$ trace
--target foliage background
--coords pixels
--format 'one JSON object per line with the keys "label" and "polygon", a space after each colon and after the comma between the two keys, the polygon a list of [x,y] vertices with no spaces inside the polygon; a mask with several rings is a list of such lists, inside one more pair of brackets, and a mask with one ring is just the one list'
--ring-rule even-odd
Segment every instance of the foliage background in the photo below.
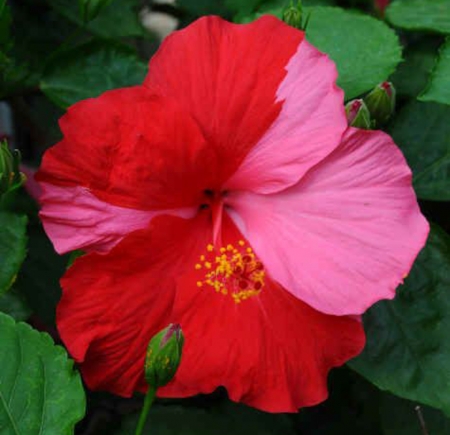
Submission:
{"label": "foliage background", "polygon": [[[364,433],[368,435],[426,435],[421,416],[430,435],[450,435],[450,235],[449,207],[450,187],[450,0],[393,0],[383,16],[371,0],[304,0],[307,38],[337,62],[340,86],[345,90],[347,100],[363,95],[380,82],[390,78],[396,87],[398,99],[396,113],[384,128],[394,137],[414,171],[414,186],[424,213],[433,224],[429,241],[394,301],[377,303],[363,318],[369,341],[363,354],[330,376],[330,400],[294,415],[269,415],[229,402],[224,391],[184,400],[160,400],[150,411],[149,434],[217,435],[233,433],[325,435]],[[266,12],[281,17],[285,0],[179,0],[174,4],[136,0],[81,0],[81,4],[104,4],[95,20],[82,20],[77,2],[70,0],[0,0],[0,99],[8,104],[1,106],[0,134],[8,138],[10,145],[20,149],[25,163],[37,167],[43,152],[59,139],[57,120],[70,104],[110,89],[141,83],[146,72],[147,61],[161,43],[159,33],[143,26],[154,12],[172,17],[180,28],[204,14],[216,14],[237,22],[247,22]],[[69,258],[56,255],[38,220],[36,203],[22,190],[3,196],[0,205],[0,394],[0,435],[109,434],[132,434],[142,398],[124,400],[102,393],[85,392],[81,380],[60,343],[55,328],[55,308],[60,295],[58,280],[65,270]],[[5,122],[10,108],[14,126],[11,130]]]}

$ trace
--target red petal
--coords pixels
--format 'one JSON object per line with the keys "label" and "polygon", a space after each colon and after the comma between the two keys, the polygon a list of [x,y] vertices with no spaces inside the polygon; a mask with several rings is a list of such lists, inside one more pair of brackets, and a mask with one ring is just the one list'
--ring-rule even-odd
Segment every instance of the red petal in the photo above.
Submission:
{"label": "red petal", "polygon": [[[198,273],[194,267],[199,255],[204,251],[211,237],[211,223],[207,212],[192,220],[158,217],[154,219],[149,229],[137,231],[127,237],[107,255],[90,254],[77,260],[62,280],[64,291],[58,310],[58,329],[71,354],[80,362],[84,378],[89,388],[106,390],[129,397],[135,390],[144,390],[143,369],[145,351],[150,338],[169,323],[180,322],[185,336],[185,344],[180,368],[174,380],[158,392],[162,395],[178,397],[210,392],[219,386],[226,386],[231,399],[271,412],[292,412],[303,406],[316,404],[327,397],[326,377],[330,368],[342,364],[361,351],[365,338],[360,322],[347,317],[336,317],[319,313],[294,297],[269,279],[259,295],[236,304],[231,297],[218,294],[209,288],[197,288]],[[229,218],[225,217],[225,242],[234,243],[240,237]],[[178,277],[180,285],[176,288],[174,282]]]}
{"label": "red petal", "polygon": [[182,30],[174,33],[166,39],[150,63],[150,70],[144,85],[163,95],[174,97],[189,111],[199,124],[208,143],[215,148],[221,162],[221,175],[218,182],[226,180],[235,170],[248,152],[262,136],[277,117],[281,109],[281,102],[275,102],[277,90],[286,74],[286,66],[304,37],[303,33],[270,16],[265,16],[254,22],[244,25],[233,24],[216,17],[204,17]]}
{"label": "red petal", "polygon": [[[194,284],[199,278],[198,272],[191,272],[179,282],[172,321],[180,323],[186,338],[181,365],[173,383],[159,390],[161,395],[172,397],[188,396],[199,393],[209,393],[219,386],[226,388],[231,399],[270,412],[296,412],[299,407],[315,405],[327,398],[327,374],[330,368],[341,365],[361,351],[364,345],[364,333],[360,322],[349,317],[338,317],[322,314],[294,297],[268,278],[260,294],[236,304],[230,297],[216,293],[211,287],[198,289]],[[224,241],[235,245],[240,237],[226,218]]]}
{"label": "red petal", "polygon": [[59,122],[65,139],[46,152],[37,180],[67,186],[85,186],[97,197],[110,204],[142,210],[179,208],[199,204],[203,189],[210,187],[209,179],[214,163],[200,131],[194,120],[173,100],[151,94],[148,88],[138,86],[106,92],[97,98],[81,101],[70,108]]}
{"label": "red petal", "polygon": [[197,245],[204,246],[210,234],[207,215],[203,214],[192,220],[185,220],[173,217],[156,217],[148,229],[137,231],[128,236],[106,255],[91,254],[78,258],[62,279],[63,295],[57,310],[57,323],[60,334],[70,353],[80,363],[84,379],[90,388],[105,390],[124,396],[130,396],[139,386],[143,387],[143,368],[145,351],[152,336],[170,323],[175,288],[174,280],[187,264],[192,266],[191,253],[198,250]]}

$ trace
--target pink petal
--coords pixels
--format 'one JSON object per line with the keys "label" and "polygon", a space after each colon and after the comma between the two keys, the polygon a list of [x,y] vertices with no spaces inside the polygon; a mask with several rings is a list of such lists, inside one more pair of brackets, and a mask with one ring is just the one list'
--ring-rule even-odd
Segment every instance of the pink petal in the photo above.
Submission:
{"label": "pink petal", "polygon": [[248,24],[232,24],[216,16],[203,17],[181,30],[173,33],[165,39],[157,53],[151,59],[148,74],[144,84],[153,92],[174,99],[195,119],[210,147],[217,155],[220,163],[218,178],[220,187],[236,170],[251,148],[255,146],[277,118],[282,108],[282,104],[276,93],[287,73],[286,67],[304,38],[304,33],[284,23],[275,17],[266,15]]}
{"label": "pink petal", "polygon": [[348,130],[341,145],[327,158],[306,174],[298,184],[280,193],[269,195],[243,193],[231,194],[228,200],[229,211],[238,226],[264,263],[271,276],[297,297],[321,312],[337,315],[360,314],[378,300],[394,298],[396,288],[408,273],[418,253],[425,243],[429,229],[428,223],[421,214],[411,184],[411,173],[401,153],[390,137],[383,133],[352,129]]}
{"label": "pink petal", "polygon": [[99,199],[83,186],[63,187],[48,183],[40,183],[43,193],[40,198],[43,205],[40,214],[46,233],[52,241],[57,252],[61,254],[78,249],[99,252],[107,252],[124,238],[128,233],[140,229],[145,228],[154,217],[163,214],[169,214],[182,217],[192,217],[198,209],[189,208],[170,210],[144,211],[116,206],[105,202]]}
{"label": "pink petal", "polygon": [[251,190],[258,193],[272,193],[283,189],[296,183],[303,174],[337,147],[347,126],[343,102],[343,91],[336,86],[337,71],[334,63],[306,41],[303,41],[287,66],[287,74],[277,91],[277,101],[283,101],[281,113],[257,144],[248,154],[237,171],[226,184],[227,189],[240,189]]}

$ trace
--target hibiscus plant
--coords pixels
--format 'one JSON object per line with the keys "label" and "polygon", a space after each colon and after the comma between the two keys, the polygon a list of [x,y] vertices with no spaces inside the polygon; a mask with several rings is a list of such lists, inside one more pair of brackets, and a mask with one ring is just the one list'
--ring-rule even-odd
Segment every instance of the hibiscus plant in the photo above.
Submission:
{"label": "hibiscus plant", "polygon": [[0,0],[0,435],[84,435],[199,434],[326,435],[346,434],[388,435],[450,435],[450,98],[450,0]]}

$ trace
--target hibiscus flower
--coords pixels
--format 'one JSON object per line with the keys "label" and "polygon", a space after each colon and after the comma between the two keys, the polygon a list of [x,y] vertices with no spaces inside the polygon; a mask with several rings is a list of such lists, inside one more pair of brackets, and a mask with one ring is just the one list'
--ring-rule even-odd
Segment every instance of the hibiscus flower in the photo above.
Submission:
{"label": "hibiscus flower", "polygon": [[358,316],[377,300],[394,297],[396,288],[407,274],[428,233],[428,225],[420,213],[411,184],[411,172],[391,138],[384,133],[347,128],[342,91],[335,85],[337,74],[334,63],[305,40],[304,33],[268,16],[246,25],[231,24],[217,17],[205,17],[168,37],[152,59],[144,85],[110,91],[72,106],[59,122],[64,138],[46,153],[37,177],[43,190],[41,218],[58,253],[81,249],[88,254],[77,259],[61,280],[63,294],[57,310],[58,332],[80,367],[88,387],[127,396],[146,389],[143,373],[145,351],[150,338],[169,323],[180,323],[186,339],[180,368],[172,382],[158,391],[159,396],[184,397],[225,387],[230,398],[266,411],[289,412],[323,401],[327,395],[326,377],[329,370],[358,354],[364,346],[364,333]]}

